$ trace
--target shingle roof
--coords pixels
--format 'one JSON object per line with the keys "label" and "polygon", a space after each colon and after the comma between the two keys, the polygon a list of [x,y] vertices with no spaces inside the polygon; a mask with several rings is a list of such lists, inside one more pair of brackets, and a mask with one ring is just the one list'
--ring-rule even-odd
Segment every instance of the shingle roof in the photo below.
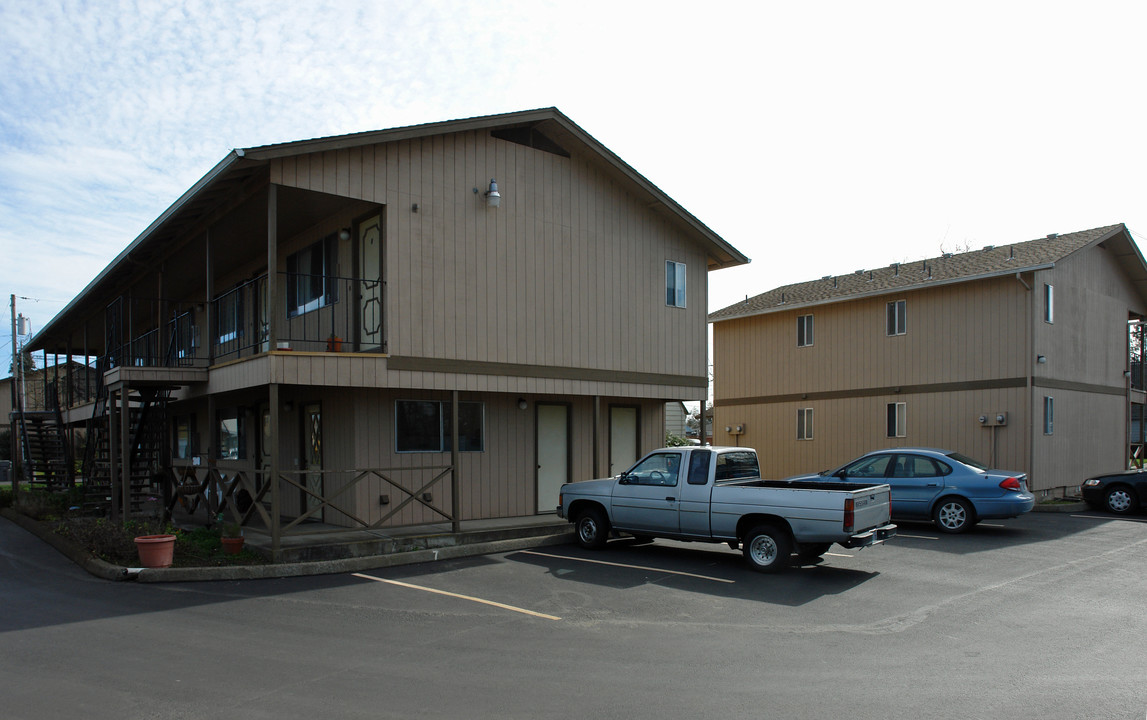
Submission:
{"label": "shingle roof", "polygon": [[988,246],[983,249],[904,263],[894,263],[888,266],[779,287],[711,313],[708,318],[711,322],[776,312],[796,307],[909,290],[936,284],[944,284],[1049,267],[1077,250],[1126,231],[1122,223],[1110,226],[1000,246]]}

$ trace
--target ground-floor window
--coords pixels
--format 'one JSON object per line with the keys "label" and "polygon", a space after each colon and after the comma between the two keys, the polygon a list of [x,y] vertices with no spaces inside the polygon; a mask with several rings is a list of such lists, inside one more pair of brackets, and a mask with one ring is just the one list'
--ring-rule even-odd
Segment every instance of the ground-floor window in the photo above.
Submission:
{"label": "ground-floor window", "polygon": [[246,455],[246,440],[243,414],[235,407],[218,412],[218,459],[244,459]]}
{"label": "ground-floor window", "polygon": [[1050,396],[1044,396],[1043,428],[1044,435],[1052,435],[1054,423],[1054,398]]}
{"label": "ground-floor window", "polygon": [[797,440],[813,440],[813,408],[799,408],[797,411]]}
{"label": "ground-floor window", "polygon": [[[452,450],[452,406],[451,402],[398,400],[395,405],[395,447],[397,452],[446,452]],[[484,452],[484,403],[459,402],[459,452]]]}
{"label": "ground-floor window", "polygon": [[887,437],[906,437],[906,403],[901,402],[887,404]]}

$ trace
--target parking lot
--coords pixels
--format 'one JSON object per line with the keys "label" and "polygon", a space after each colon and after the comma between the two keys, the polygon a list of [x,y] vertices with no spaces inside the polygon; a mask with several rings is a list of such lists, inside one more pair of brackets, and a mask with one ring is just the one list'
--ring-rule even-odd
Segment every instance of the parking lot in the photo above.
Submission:
{"label": "parking lot", "polygon": [[[7,717],[45,717],[83,706],[87,717],[214,717],[226,706],[246,717],[295,717],[311,709],[340,717],[659,717],[1047,718],[1143,718],[1147,713],[1147,629],[1143,609],[1147,588],[1147,517],[1120,519],[1095,513],[1041,514],[982,524],[965,536],[942,535],[926,524],[902,525],[899,537],[882,547],[855,552],[835,546],[821,563],[770,576],[750,572],[738,553],[723,545],[613,540],[605,551],[591,552],[569,545],[357,574],[261,581],[155,585],[96,582],[7,522],[1,525],[0,597],[9,611],[0,622],[0,670],[10,683]],[[67,693],[51,692],[51,678],[77,681]],[[157,685],[131,678],[134,669],[160,676]],[[44,567],[28,572],[30,555]]]}

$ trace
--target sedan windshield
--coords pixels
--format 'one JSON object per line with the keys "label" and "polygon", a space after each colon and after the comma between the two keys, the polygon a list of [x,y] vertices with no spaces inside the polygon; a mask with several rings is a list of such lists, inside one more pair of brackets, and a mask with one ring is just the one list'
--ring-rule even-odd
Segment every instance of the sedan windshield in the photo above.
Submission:
{"label": "sedan windshield", "polygon": [[947,457],[955,461],[968,466],[982,472],[988,471],[988,467],[982,463],[969,457],[958,453],[954,452],[948,454]]}

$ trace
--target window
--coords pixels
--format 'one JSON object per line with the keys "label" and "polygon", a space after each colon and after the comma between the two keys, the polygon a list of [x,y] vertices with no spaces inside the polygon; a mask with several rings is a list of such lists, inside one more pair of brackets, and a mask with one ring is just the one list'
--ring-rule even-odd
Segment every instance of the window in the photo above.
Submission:
{"label": "window", "polygon": [[242,293],[238,288],[219,297],[215,307],[216,312],[217,344],[222,344],[236,340],[241,336]]}
{"label": "window", "polygon": [[676,307],[686,308],[686,264],[667,260],[666,265],[666,305]]}
{"label": "window", "polygon": [[893,456],[888,453],[860,459],[836,474],[843,478],[881,478],[885,476]]}
{"label": "window", "polygon": [[715,473],[715,481],[731,480],[747,478],[760,478],[760,473],[756,454],[752,452],[739,451],[723,452],[718,455]]}
{"label": "window", "polygon": [[624,474],[624,478],[628,484],[663,486],[677,486],[681,461],[681,453],[656,453],[648,456]]}
{"label": "window", "polygon": [[708,481],[708,473],[712,452],[707,450],[694,450],[690,458],[688,481],[689,485],[705,485]]}
{"label": "window", "polygon": [[887,321],[886,334],[889,336],[902,335],[906,333],[906,300],[899,300],[887,303]]}
{"label": "window", "polygon": [[192,440],[192,428],[193,422],[191,416],[179,416],[174,419],[173,429],[174,435],[173,451],[175,458],[182,459],[188,459],[195,453]]}
{"label": "window", "polygon": [[800,316],[797,319],[797,346],[802,347],[813,346],[813,314]]}
{"label": "window", "polygon": [[1044,321],[1047,323],[1054,323],[1054,289],[1052,285],[1048,284],[1044,284]]}
{"label": "window", "polygon": [[797,411],[797,440],[813,440],[813,408],[799,408]]}
{"label": "window", "polygon": [[1050,396],[1044,396],[1043,426],[1043,433],[1046,435],[1052,435],[1054,422],[1054,398]]}
{"label": "window", "polygon": [[896,478],[928,478],[946,475],[938,462],[926,457],[914,455],[899,455],[892,468],[891,477]]}
{"label": "window", "polygon": [[293,317],[337,302],[337,287],[335,275],[337,264],[337,251],[338,233],[331,233],[322,239],[303,249],[287,257],[287,307],[288,317]]}
{"label": "window", "polygon": [[[451,450],[452,418],[451,403],[434,401],[400,401],[395,404],[395,446],[397,452],[443,452]],[[459,452],[482,452],[484,448],[484,407],[482,403],[459,402]]]}
{"label": "window", "polygon": [[887,437],[906,437],[906,403],[901,402],[887,404]]}
{"label": "window", "polygon": [[242,413],[236,407],[218,412],[218,458],[236,460],[246,458],[245,435],[245,430]]}

